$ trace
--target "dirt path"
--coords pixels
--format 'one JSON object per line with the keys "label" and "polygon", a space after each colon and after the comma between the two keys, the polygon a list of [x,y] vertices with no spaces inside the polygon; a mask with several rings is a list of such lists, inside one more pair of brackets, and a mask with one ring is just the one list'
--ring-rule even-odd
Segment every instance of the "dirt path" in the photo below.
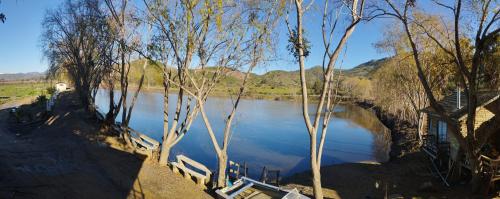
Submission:
{"label": "dirt path", "polygon": [[117,142],[115,138],[107,137],[99,133],[99,129],[93,120],[81,109],[73,95],[69,93],[63,93],[57,102],[54,113],[45,123],[35,126],[28,130],[24,128],[19,132],[15,129],[9,128],[8,110],[0,110],[0,198],[212,198],[193,182],[185,180],[180,176],[173,173],[168,169],[159,166],[153,162],[109,144]]}

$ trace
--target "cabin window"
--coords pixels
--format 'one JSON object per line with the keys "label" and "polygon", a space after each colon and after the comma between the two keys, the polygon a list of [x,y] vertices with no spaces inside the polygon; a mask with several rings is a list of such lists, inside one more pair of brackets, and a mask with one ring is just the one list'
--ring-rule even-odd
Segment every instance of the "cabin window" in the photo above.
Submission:
{"label": "cabin window", "polygon": [[438,136],[439,142],[447,142],[447,123],[443,122],[444,121],[439,121],[438,124]]}

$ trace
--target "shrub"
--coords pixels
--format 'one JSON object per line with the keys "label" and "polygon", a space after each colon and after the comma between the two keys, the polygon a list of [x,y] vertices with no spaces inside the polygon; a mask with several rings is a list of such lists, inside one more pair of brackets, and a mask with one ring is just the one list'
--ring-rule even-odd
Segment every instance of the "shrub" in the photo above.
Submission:
{"label": "shrub", "polygon": [[46,95],[41,95],[36,98],[36,103],[46,103],[47,99]]}
{"label": "shrub", "polygon": [[47,88],[47,92],[49,95],[53,95],[55,93],[56,89],[54,86],[49,87]]}

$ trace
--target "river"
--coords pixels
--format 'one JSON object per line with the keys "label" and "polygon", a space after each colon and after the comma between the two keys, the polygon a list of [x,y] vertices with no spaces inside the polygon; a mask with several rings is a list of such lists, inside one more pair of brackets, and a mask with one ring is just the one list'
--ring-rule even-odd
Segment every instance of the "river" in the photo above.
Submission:
{"label": "river", "polygon": [[[309,137],[303,120],[300,103],[296,102],[249,99],[243,99],[238,110],[232,127],[233,131],[228,151],[230,160],[241,163],[246,162],[249,168],[249,176],[258,177],[264,165],[269,169],[279,169],[282,175],[286,176],[310,169],[309,163]],[[389,131],[377,118],[373,113],[354,105],[338,105],[335,110],[335,116],[330,123],[325,143],[322,161],[322,165],[341,164],[339,163],[368,161],[383,162],[388,160],[391,141]],[[130,127],[160,141],[163,133],[163,94],[156,92],[141,92],[133,111]],[[194,121],[189,133],[171,150],[171,159],[179,154],[183,154],[205,165],[215,171],[217,163],[215,153],[204,124],[200,116]],[[231,107],[232,102],[230,98],[210,97],[205,106],[212,125],[217,134],[218,139],[222,139],[222,131],[224,127],[224,121]],[[99,111],[106,112],[108,108],[109,98],[106,91],[100,90],[95,98]],[[173,115],[173,105],[177,97],[173,94],[170,98],[170,115]],[[122,118],[119,114],[117,122]]]}

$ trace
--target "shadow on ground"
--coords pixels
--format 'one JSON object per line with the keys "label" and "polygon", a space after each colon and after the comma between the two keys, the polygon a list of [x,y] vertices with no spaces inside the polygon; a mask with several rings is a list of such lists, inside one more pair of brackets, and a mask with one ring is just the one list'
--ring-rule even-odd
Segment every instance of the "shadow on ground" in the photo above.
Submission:
{"label": "shadow on ground", "polygon": [[[398,159],[383,164],[369,163],[349,163],[324,167],[321,170],[323,191],[326,198],[342,198],[346,199],[355,198],[383,198],[387,197],[418,198],[481,198],[481,196],[471,196],[469,189],[464,185],[457,185],[452,189],[444,186],[442,182],[430,173],[428,162],[423,154],[419,153],[412,153]],[[304,193],[312,196],[311,180],[312,178],[310,172],[303,172],[290,177],[283,181],[289,187],[297,188]]]}
{"label": "shadow on ground", "polygon": [[[168,169],[160,167],[144,157],[119,148],[117,139],[100,132],[97,122],[84,111],[73,93],[66,92],[61,94],[51,115],[43,116],[37,113],[40,108],[35,105],[26,105],[20,108],[30,110],[34,121],[21,124],[15,121],[8,109],[0,110],[0,198],[162,198],[182,198],[187,197],[206,198],[210,197],[191,182],[185,181],[179,176],[174,175]],[[44,120],[36,120],[37,117]]]}

